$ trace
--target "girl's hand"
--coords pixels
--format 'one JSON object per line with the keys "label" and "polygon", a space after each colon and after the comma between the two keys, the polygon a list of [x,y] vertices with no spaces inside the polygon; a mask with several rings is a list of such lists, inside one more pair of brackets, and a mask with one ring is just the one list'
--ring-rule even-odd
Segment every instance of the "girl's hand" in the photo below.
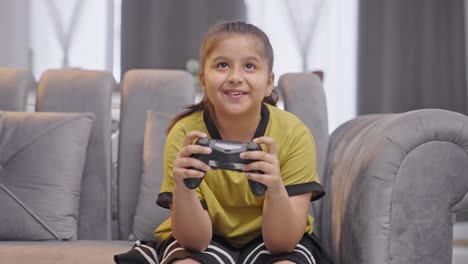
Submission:
{"label": "girl's hand", "polygon": [[201,161],[191,157],[192,154],[211,154],[211,148],[193,144],[193,140],[197,138],[205,138],[208,136],[206,134],[199,131],[193,131],[189,132],[184,140],[183,145],[181,149],[177,155],[174,161],[173,172],[173,177],[176,185],[181,186],[189,190],[185,185],[183,180],[186,178],[201,178],[210,168],[208,165]]}
{"label": "girl's hand", "polygon": [[[245,165],[244,170],[248,179],[258,182],[262,183],[267,186],[268,189],[267,192],[277,190],[283,186],[283,181],[282,181],[279,163],[277,155],[276,145],[273,138],[269,137],[260,137],[253,140],[254,143],[267,145],[267,152],[261,151],[250,151],[241,153],[240,157],[243,159],[247,159],[256,160],[256,161],[249,164]],[[262,174],[251,173],[247,171],[253,171],[258,169],[264,173]]]}

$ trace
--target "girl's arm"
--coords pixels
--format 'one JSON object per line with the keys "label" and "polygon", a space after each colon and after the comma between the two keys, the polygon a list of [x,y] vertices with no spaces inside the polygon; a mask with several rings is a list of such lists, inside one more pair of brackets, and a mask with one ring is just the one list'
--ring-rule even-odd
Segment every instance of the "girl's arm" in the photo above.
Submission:
{"label": "girl's arm", "polygon": [[284,186],[278,190],[267,191],[263,211],[263,218],[262,233],[265,244],[269,251],[273,254],[288,252],[292,252],[303,236],[306,229],[307,219],[309,207],[310,207],[311,193],[303,194],[289,197]]}
{"label": "girl's arm", "polygon": [[308,212],[310,205],[311,193],[307,193],[290,197],[287,192],[282,179],[276,152],[276,146],[274,140],[268,137],[261,137],[254,140],[255,143],[266,144],[268,152],[258,151],[246,152],[241,154],[241,157],[245,159],[260,160],[245,166],[244,171],[261,170],[265,174],[258,174],[246,173],[248,179],[260,182],[266,185],[268,189],[265,195],[265,200],[263,210],[263,214],[262,233],[265,245],[272,254],[276,254],[288,252],[292,252],[295,247],[299,242],[305,232],[307,221]]}
{"label": "girl's arm", "polygon": [[[184,183],[184,178],[197,178],[202,177],[209,168],[205,163],[190,157],[193,153],[200,153],[209,154],[212,150],[209,148],[192,144],[193,140],[200,137],[207,137],[204,133],[193,131],[188,134],[184,141],[183,147],[175,159],[173,169],[173,176],[175,184],[173,192],[173,202],[171,206],[171,225],[173,236],[184,248],[195,251],[202,251],[207,248],[212,238],[212,227],[211,220],[207,211],[203,209],[200,201],[195,191],[187,188]],[[190,167],[196,168],[204,172],[191,169]]]}
{"label": "girl's arm", "polygon": [[212,238],[212,233],[211,220],[206,210],[204,210],[194,190],[188,190],[185,186],[177,186],[176,184],[173,194],[173,203],[171,206],[171,226],[173,235],[180,244],[186,249],[197,251],[202,251],[207,248]]}

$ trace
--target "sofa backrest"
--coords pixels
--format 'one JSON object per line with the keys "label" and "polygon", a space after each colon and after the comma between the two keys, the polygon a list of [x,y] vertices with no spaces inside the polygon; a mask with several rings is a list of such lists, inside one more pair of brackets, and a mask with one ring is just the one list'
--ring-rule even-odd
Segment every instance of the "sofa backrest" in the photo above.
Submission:
{"label": "sofa backrest", "polygon": [[78,229],[78,239],[99,240],[106,240],[111,239],[111,154],[111,96],[116,83],[111,73],[104,71],[81,70],[71,69],[63,69],[59,70],[48,70],[42,75],[37,89],[36,112],[90,112],[95,114],[95,121],[91,133],[88,146],[85,169],[84,168],[81,190]]}
{"label": "sofa backrest", "polygon": [[318,175],[322,180],[324,173],[324,167],[327,153],[329,138],[327,110],[325,95],[320,76],[314,73],[288,73],[281,76],[278,83],[278,88],[282,95],[284,103],[284,109],[294,114],[307,125],[314,137],[317,151],[317,167]]}
{"label": "sofa backrest", "polygon": [[[323,185],[324,171],[328,148],[329,138],[327,108],[325,95],[322,84],[323,73],[319,74],[313,73],[288,73],[281,76],[278,83],[278,88],[283,98],[285,111],[286,110],[294,114],[305,123],[311,132],[315,140],[317,157],[317,173]],[[316,218],[315,227],[318,227],[318,222],[321,211],[321,200],[313,202],[310,209],[310,213]]]}
{"label": "sofa backrest", "polygon": [[[182,111],[185,106],[193,104],[195,96],[195,83],[193,78],[189,73],[179,70],[129,70],[124,76],[122,84],[120,124],[119,138],[118,197],[119,239],[127,239],[131,233],[134,215],[137,207],[143,163],[142,161],[145,127],[148,110],[163,112],[174,115]],[[154,202],[159,191],[158,188],[155,192]]]}
{"label": "sofa backrest", "polygon": [[5,111],[25,111],[28,93],[33,88],[35,80],[31,73],[26,70],[17,68],[0,68],[0,110]]}

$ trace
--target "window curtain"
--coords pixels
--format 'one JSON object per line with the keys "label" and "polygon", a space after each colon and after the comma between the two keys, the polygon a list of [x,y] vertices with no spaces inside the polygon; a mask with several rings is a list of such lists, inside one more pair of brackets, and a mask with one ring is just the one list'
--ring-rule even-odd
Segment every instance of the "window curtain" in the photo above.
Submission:
{"label": "window curtain", "polygon": [[460,0],[441,1],[437,0],[360,0],[359,8],[358,73],[358,114],[401,112],[424,108],[441,108],[467,114],[465,46],[464,1]]}
{"label": "window curtain", "polygon": [[245,5],[243,1],[215,0],[200,0],[196,1],[184,0],[169,1],[165,0],[122,0],[121,55],[121,70],[122,76],[128,69],[140,68],[186,69],[186,62],[190,59],[199,59],[199,49],[202,40],[209,26],[219,21],[226,20],[246,20]]}

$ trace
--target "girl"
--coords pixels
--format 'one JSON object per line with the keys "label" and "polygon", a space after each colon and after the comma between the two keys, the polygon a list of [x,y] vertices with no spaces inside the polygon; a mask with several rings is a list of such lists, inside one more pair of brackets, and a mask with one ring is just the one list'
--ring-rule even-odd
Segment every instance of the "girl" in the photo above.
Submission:
{"label": "girl", "polygon": [[[201,70],[199,76],[204,98],[200,103],[189,107],[187,111],[176,116],[169,127],[164,157],[164,179],[157,203],[171,209],[171,216],[156,229],[155,234],[161,242],[158,247],[159,262],[164,263],[328,263],[320,246],[312,234],[313,219],[308,213],[311,201],[324,195],[316,173],[315,143],[307,127],[296,116],[275,107],[277,97],[274,90],[273,51],[267,35],[255,26],[242,22],[224,22],[215,25],[208,33],[201,48]],[[249,151],[241,154],[242,159],[257,160],[245,166],[245,173],[225,170],[211,170],[207,164],[190,157],[194,154],[210,154],[210,148],[193,144],[196,138],[207,138],[263,144],[265,151]],[[261,197],[251,193],[247,178],[267,185],[267,192]],[[183,179],[204,177],[199,187],[193,190],[186,187]],[[256,170],[264,174],[246,173]]]}

